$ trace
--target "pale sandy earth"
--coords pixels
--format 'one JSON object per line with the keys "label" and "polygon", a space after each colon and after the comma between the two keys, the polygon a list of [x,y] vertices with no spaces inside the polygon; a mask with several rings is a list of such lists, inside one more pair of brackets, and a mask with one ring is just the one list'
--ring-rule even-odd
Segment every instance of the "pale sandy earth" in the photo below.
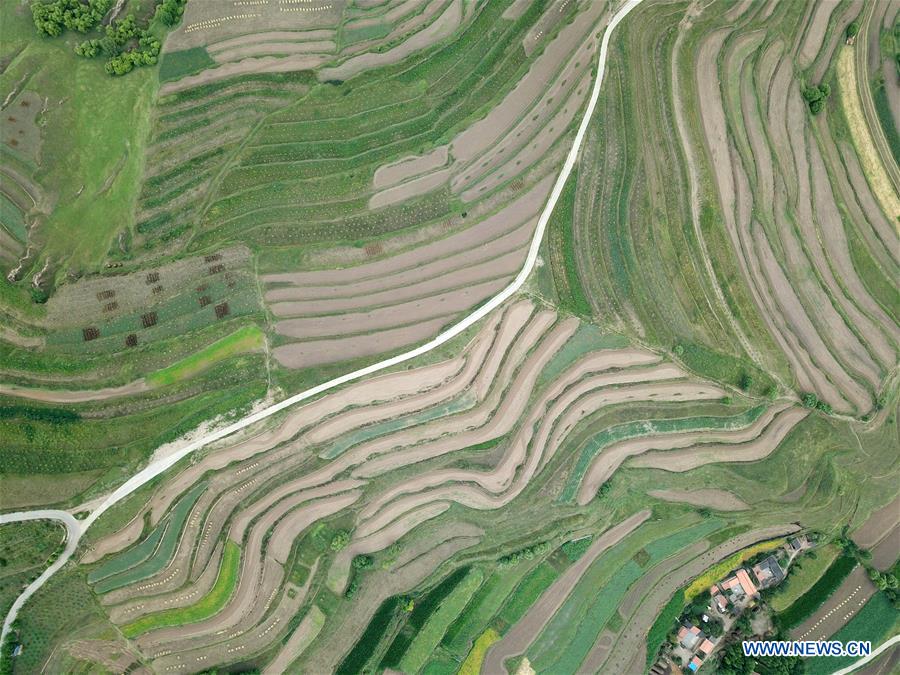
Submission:
{"label": "pale sandy earth", "polygon": [[[528,72],[488,115],[462,132],[452,141],[450,151],[453,157],[464,166],[490,149],[495,148],[521,118],[528,111],[541,99],[545,101],[553,97],[558,100],[575,87],[574,82],[579,81],[583,72],[591,66],[597,45],[598,23],[606,8],[605,2],[589,4],[577,14],[573,22],[562,29],[558,35],[533,62]],[[462,181],[469,181],[473,174],[463,176]],[[507,142],[521,143],[514,138]],[[573,45],[577,50],[573,55]]]}
{"label": "pale sandy earth", "polygon": [[665,501],[685,503],[701,507],[706,507],[721,511],[738,511],[750,509],[749,505],[729,491],[717,489],[700,489],[689,491],[670,489],[648,491],[648,495]]}
{"label": "pale sandy earth", "polygon": [[883,572],[891,570],[900,556],[900,524],[895,524],[886,535],[882,538],[880,542],[871,549],[872,557],[872,565],[877,569]]}
{"label": "pale sandy earth", "polygon": [[[508,141],[509,137],[487,155],[485,160],[479,163],[477,172],[468,172],[476,178],[467,184],[471,186],[459,194],[464,201],[470,202],[480,197],[483,193],[495,189],[527,167],[531,166],[547,155],[577,117],[589,94],[591,77],[589,72],[580,76],[580,80],[576,83],[577,91],[568,98],[564,106],[561,105],[556,114],[550,120],[540,120],[543,124],[539,134],[532,138],[533,142],[524,146],[515,154],[511,154],[505,162],[501,163],[504,152],[508,150],[515,151]],[[492,171],[485,176],[482,175],[482,171]],[[534,116],[522,125],[530,124]],[[544,106],[543,110],[550,110],[550,106]],[[525,132],[524,128],[515,135]]]}
{"label": "pale sandy earth", "polygon": [[[867,238],[871,242],[888,242],[888,246],[872,246],[873,250],[878,251],[882,248],[886,248],[891,260],[895,266],[900,260],[900,247],[897,242],[900,238],[896,225],[892,224],[885,215],[869,187],[859,160],[856,153],[848,142],[838,141],[837,145],[846,168],[850,183],[864,213],[866,217],[860,222],[870,224],[874,233]],[[863,229],[864,235],[868,233]]]}
{"label": "pale sandy earth", "polygon": [[113,387],[91,390],[55,390],[27,388],[11,385],[0,384],[0,395],[14,396],[38,401],[56,403],[76,403],[90,401],[105,400],[140,393],[148,390],[150,388],[142,378],[131,383],[117,387]]}
{"label": "pale sandy earth", "polygon": [[[499,323],[500,315],[494,315],[483,330],[478,334],[459,371],[443,385],[427,390],[409,400],[392,401],[379,405],[361,407],[331,418],[311,428],[306,436],[311,444],[318,445],[354,429],[380,421],[397,417],[432,406],[462,393],[473,381],[481,367],[492,345],[495,327]],[[532,307],[526,303],[520,303],[510,308],[505,315],[498,341],[503,342],[503,331],[508,331],[513,325],[516,331],[526,322],[531,313]]]}
{"label": "pale sandy earth", "polygon": [[758,258],[773,290],[773,295],[779,307],[778,314],[789,322],[788,330],[800,342],[803,353],[808,354],[815,372],[809,374],[817,384],[816,389],[820,398],[829,403],[836,411],[850,413],[856,410],[868,410],[872,404],[871,395],[847,373],[831,352],[819,333],[794,289],[792,282],[785,274],[761,228],[756,228],[754,239]]}
{"label": "pale sandy earth", "polygon": [[488,650],[482,668],[482,672],[499,674],[505,671],[503,663],[506,659],[523,653],[563,603],[587,569],[603,552],[617,544],[650,517],[651,511],[645,510],[637,513],[606,531],[595,540],[587,551],[574,563],[563,572],[529,609],[526,613],[503,637]]}
{"label": "pale sandy earth", "polygon": [[[344,480],[313,488],[298,491],[293,481],[283,484],[272,490],[259,495],[260,499],[250,502],[241,502],[240,509],[231,522],[228,537],[238,542],[242,541],[245,533],[253,520],[263,515],[270,510],[279,502],[286,500],[278,507],[283,513],[301,504],[347,491],[353,491],[365,485],[361,481],[349,480]],[[278,550],[278,542],[274,542],[273,546],[270,551]],[[354,498],[350,503],[358,496],[358,492],[351,492]],[[273,555],[279,562],[283,562],[279,556]],[[300,513],[301,509],[294,513]],[[317,500],[314,504],[319,505]]]}
{"label": "pale sandy earth", "polygon": [[317,76],[320,81],[339,80],[346,80],[365,70],[400,62],[408,56],[452,35],[462,22],[462,0],[454,0],[444,12],[430,24],[397,46],[380,53],[365,53],[351,58],[337,66],[321,68],[317,72]]}
{"label": "pale sandy earth", "polygon": [[264,283],[291,283],[299,285],[341,285],[369,279],[375,279],[401,271],[412,270],[427,263],[435,262],[453,254],[471,251],[476,255],[478,247],[514,230],[537,216],[550,191],[554,176],[547,176],[506,208],[471,227],[440,240],[402,252],[388,258],[344,269],[328,269],[289,273],[269,274],[261,276]]}
{"label": "pale sandy earth", "polygon": [[888,174],[880,158],[867,125],[857,89],[855,66],[855,51],[849,47],[840,50],[837,61],[837,76],[841,99],[851,134],[871,189],[888,218],[896,219],[900,214],[900,198],[894,189]]}
{"label": "pale sandy earth", "polygon": [[326,619],[325,614],[314,604],[308,611],[282,648],[271,662],[263,669],[263,675],[280,675],[286,672],[290,664],[301,655],[318,635]]}
{"label": "pale sandy earth", "polygon": [[[184,470],[153,495],[149,503],[153,524],[157,522],[177,498],[193,485],[207,471],[220,470],[232,462],[245,461],[254,456],[289,440],[315,420],[327,417],[349,408],[414,396],[422,389],[436,388],[459,371],[460,362],[455,359],[417,368],[412,371],[402,371],[373,378],[353,385],[331,395],[309,403],[291,412],[275,429],[263,431],[253,437],[221,450],[212,452],[194,465]],[[85,562],[96,560],[111,552],[120,550],[137,539],[142,527],[142,511],[123,529],[98,543],[84,558]]]}
{"label": "pale sandy earth", "polygon": [[452,313],[439,316],[431,320],[402,327],[389,328],[381,331],[374,330],[364,334],[340,338],[334,337],[323,340],[311,340],[279,346],[272,350],[273,355],[281,365],[291,368],[303,368],[346,360],[350,358],[360,358],[394,351],[425,340],[436,334],[451,321],[456,314]]}
{"label": "pale sandy earth", "polygon": [[[519,430],[496,467],[487,473],[457,469],[440,470],[417,476],[371,499],[360,513],[361,527],[372,527],[367,523],[387,504],[402,495],[413,493],[447,483],[473,483],[496,494],[509,488],[515,475],[515,489],[501,499],[490,499],[479,502],[493,509],[516,496],[536,472],[539,461],[546,459],[546,438],[555,420],[570,405],[569,397],[577,398],[582,388],[589,390],[593,387],[613,385],[625,380],[627,372],[591,376],[587,381],[583,380],[587,374],[604,368],[613,369],[627,366],[633,362],[641,362],[641,353],[631,350],[609,351],[589,355],[556,379],[552,385],[531,408],[532,412],[519,426]],[[472,498],[485,497],[476,493],[472,487],[457,487],[457,494],[468,494],[463,500],[472,505]],[[555,401],[549,412],[544,413],[548,403],[561,395],[564,391],[567,397]],[[535,426],[540,420],[541,428],[536,440],[530,441]],[[526,461],[526,451],[529,446],[535,448],[524,468],[519,470]],[[646,373],[632,377],[642,380]],[[391,520],[382,516],[381,521]]]}
{"label": "pale sandy earth", "polygon": [[813,63],[811,81],[818,82],[822,81],[825,77],[829,67],[833,61],[833,57],[835,50],[845,43],[846,28],[851,22],[859,18],[865,5],[864,0],[851,0],[837,20],[830,36]]}
{"label": "pale sandy earth", "polygon": [[[288,621],[299,609],[306,597],[312,578],[311,575],[302,589],[290,583],[286,584],[285,589],[272,613],[263,619],[261,615],[254,621],[230,633],[224,642],[220,636],[216,644],[161,658],[154,662],[157,673],[181,664],[193,662],[195,668],[209,668],[234,659],[234,653],[248,650],[255,652],[263,646],[275,641],[287,627]],[[265,600],[264,611],[270,607],[275,598],[274,593]]]}
{"label": "pale sandy earth", "polygon": [[375,193],[369,200],[368,207],[372,210],[408,200],[427,193],[438,188],[449,180],[451,170],[448,168],[429,173]]}
{"label": "pale sandy earth", "polygon": [[237,587],[223,609],[214,616],[199,622],[154,630],[140,636],[134,640],[142,651],[150,658],[157,658],[168,652],[178,652],[191,649],[215,638],[218,631],[232,631],[263,608],[267,597],[278,589],[283,578],[283,571],[280,565],[271,558],[261,559],[258,554],[254,556],[248,551],[246,555],[242,553]]}
{"label": "pale sandy earth", "polygon": [[858,675],[895,675],[900,669],[900,646],[894,646],[884,654],[857,671]]}
{"label": "pale sandy earth", "polygon": [[851,537],[861,548],[870,549],[878,543],[886,534],[900,523],[900,495],[885,506],[874,511],[867,519],[864,524],[852,533]]}
{"label": "pale sandy earth", "polygon": [[342,511],[351,505],[362,495],[362,491],[356,490],[340,496],[315,501],[310,506],[293,512],[283,519],[273,528],[271,540],[266,554],[284,565],[287,561],[294,542],[301,532],[314,523],[328,516]]}
{"label": "pale sandy earth", "polygon": [[[489,260],[466,267],[462,267],[449,273],[414,284],[389,289],[367,295],[309,300],[295,300],[271,303],[270,308],[276,317],[309,316],[332,314],[376,308],[385,306],[402,307],[401,303],[419,299],[438,297],[440,293],[456,290],[476,284],[485,280],[508,280],[520,269],[525,257],[525,250],[515,250]],[[342,287],[332,287],[332,291],[344,291]],[[273,294],[283,290],[289,292],[295,289],[277,289]]]}
{"label": "pale sandy earth", "polygon": [[159,95],[163,96],[191,89],[234,76],[253,73],[280,73],[314,69],[327,61],[328,57],[321,55],[294,55],[282,58],[270,56],[255,58],[246,58],[240,61],[224,64],[214,68],[205,70],[195,75],[190,75],[176,81],[163,84],[160,88]]}
{"label": "pale sandy earth", "polygon": [[377,189],[382,189],[402,183],[410,179],[432,171],[446,165],[448,161],[448,146],[442,145],[423,155],[406,157],[384,165],[378,168],[375,172],[372,185]]}
{"label": "pale sandy earth", "polygon": [[236,36],[207,44],[206,49],[212,56],[219,52],[250,45],[273,42],[289,42],[293,44],[315,42],[333,42],[335,31],[331,29],[316,29],[312,30],[284,31],[266,31]]}
{"label": "pale sandy earth", "polygon": [[790,638],[802,640],[821,640],[828,639],[862,608],[865,603],[877,590],[869,579],[866,569],[859,564],[826,601],[805,621],[790,631]]}
{"label": "pale sandy earth", "polygon": [[266,42],[244,45],[216,52],[213,56],[214,61],[219,64],[242,60],[249,57],[294,55],[303,54],[312,54],[326,56],[333,53],[336,47],[333,41],[311,41],[309,42]]}
{"label": "pale sandy earth", "polygon": [[[822,237],[810,229],[808,223],[802,223],[808,250],[815,254],[817,269],[829,287],[832,297],[836,297],[859,334],[865,336],[865,346],[857,342],[858,348],[868,349],[878,361],[875,379],[869,380],[877,386],[885,371],[895,366],[897,354],[893,344],[900,340],[900,329],[877,302],[870,296],[852,263],[849,248],[839,210],[829,186],[828,175],[816,143],[809,143],[812,156],[813,199],[816,206]],[[832,269],[840,276],[840,284],[835,278]],[[846,287],[846,297],[839,286]],[[823,246],[827,254],[821,250],[818,246]]]}
{"label": "pale sandy earth", "polygon": [[470,250],[447,254],[445,258],[422,262],[419,266],[374,278],[344,283],[322,284],[318,280],[292,285],[278,284],[266,292],[266,299],[270,302],[293,300],[320,301],[324,303],[334,299],[351,299],[357,302],[362,302],[371,295],[393,290],[400,299],[420,295],[419,286],[439,278],[443,286],[454,286],[458,279],[471,275],[470,268],[475,265],[481,265],[516,252],[524,260],[528,238],[533,233],[534,219],[519,224],[513,231],[505,233]]}
{"label": "pale sandy earth", "polygon": [[[548,333],[531,358],[524,362],[509,387],[510,395],[503,397],[498,389],[493,389],[488,399],[488,404],[473,411],[480,417],[471,422],[472,429],[464,422],[451,430],[459,432],[455,436],[424,442],[420,436],[413,439],[418,444],[398,451],[397,444],[387,445],[386,439],[378,439],[359,448],[358,452],[374,451],[382,455],[366,462],[353,471],[352,475],[362,477],[373,477],[406,465],[451,452],[458,448],[480,443],[505,434],[513,428],[527,405],[529,395],[540,372],[552,356],[571,336],[577,326],[575,320],[569,320],[561,323]],[[524,334],[508,355],[509,363],[518,363],[519,359],[512,353],[525,339]],[[510,374],[501,371],[500,382],[505,382]]]}
{"label": "pale sandy earth", "polygon": [[821,49],[830,16],[836,7],[838,3],[822,2],[815,5],[812,21],[808,26],[798,58],[798,65],[802,70],[808,67]]}
{"label": "pale sandy earth", "polygon": [[451,505],[447,502],[435,502],[399,515],[390,525],[376,532],[360,527],[354,530],[354,542],[336,556],[329,569],[326,583],[336,594],[342,594],[348,581],[352,560],[356,555],[372,553],[385,549],[419,525],[444,513]]}
{"label": "pale sandy earth", "polygon": [[[609,478],[622,462],[629,458],[656,448],[669,448],[688,447],[697,443],[729,442],[740,443],[758,437],[779,413],[790,408],[788,404],[780,404],[772,407],[763,412],[757,420],[749,426],[734,430],[711,430],[686,432],[628,439],[606,447],[594,458],[583,479],[578,494],[578,503],[583,505],[593,499],[599,486]],[[692,397],[685,397],[688,401]]]}
{"label": "pale sandy earth", "polygon": [[796,425],[809,414],[807,409],[792,408],[777,416],[756,439],[738,444],[724,443],[720,444],[700,445],[685,449],[660,452],[649,452],[630,461],[631,465],[636,467],[664,469],[668,471],[683,472],[709,463],[728,462],[749,462],[763,459],[773,452]]}

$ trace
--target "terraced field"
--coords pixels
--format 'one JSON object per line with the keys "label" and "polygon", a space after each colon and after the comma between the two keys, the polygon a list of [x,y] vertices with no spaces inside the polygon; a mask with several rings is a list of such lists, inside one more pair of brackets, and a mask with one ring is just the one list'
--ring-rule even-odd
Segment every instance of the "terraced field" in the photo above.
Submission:
{"label": "terraced field", "polygon": [[[0,579],[9,613],[1,659],[13,672],[524,673],[647,672],[683,609],[736,566],[800,533],[815,533],[822,544],[780,590],[764,594],[792,639],[890,639],[900,625],[888,588],[900,553],[897,446],[900,244],[900,174],[891,134],[900,12],[894,3],[515,0],[247,0],[186,3],[183,17],[165,29],[160,61],[119,78],[117,137],[110,147],[90,151],[92,120],[73,116],[56,77],[86,70],[71,65],[75,31],[37,40],[25,0],[0,5],[10,44],[0,44],[0,268],[0,554]],[[84,185],[60,169],[63,150],[84,159]],[[153,12],[128,0],[115,11]],[[834,672],[827,664],[809,661],[810,672]]]}

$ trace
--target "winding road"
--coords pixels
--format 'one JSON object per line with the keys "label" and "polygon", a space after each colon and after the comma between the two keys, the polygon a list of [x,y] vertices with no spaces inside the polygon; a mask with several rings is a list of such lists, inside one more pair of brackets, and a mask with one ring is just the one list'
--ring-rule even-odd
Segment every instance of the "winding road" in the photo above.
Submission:
{"label": "winding road", "polygon": [[521,288],[534,268],[548,221],[577,160],[589,123],[597,104],[606,66],[608,47],[613,30],[642,0],[628,0],[614,15],[604,32],[598,58],[597,74],[587,106],[570,149],[545,206],[541,212],[524,265],[512,282],[484,304],[427,343],[404,353],[343,375],[306,390],[195,440],[169,455],[151,462],[104,499],[83,522],[76,521],[69,513],[61,511],[34,511],[11,513],[0,517],[0,524],[46,518],[60,520],[66,525],[68,534],[66,548],[62,555],[17,597],[3,624],[0,644],[4,641],[18,612],[27,600],[57,571],[70,559],[81,537],[100,516],[117,503],[185,457],[211,443],[231,435],[288,408],[329,390],[416,358],[437,348],[459,335],[500,306]]}
{"label": "winding road", "polygon": [[[76,549],[81,537],[100,516],[117,503],[185,457],[211,443],[231,435],[301,402],[342,385],[414,359],[439,347],[462,333],[493,311],[520,290],[534,268],[547,224],[578,157],[589,124],[597,104],[606,68],[608,48],[612,33],[618,25],[642,0],[628,0],[614,15],[604,32],[599,51],[597,73],[587,105],[573,142],[537,224],[526,259],[522,268],[512,282],[484,304],[427,343],[404,353],[343,375],[308,389],[193,441],[168,456],[153,461],[110,494],[82,521],[78,521],[69,512],[54,510],[37,510],[0,515],[0,524],[50,518],[61,522],[66,526],[67,536],[65,550],[14,602],[3,623],[0,645],[4,643],[18,612],[29,598],[47,582],[69,560]],[[899,640],[900,636],[896,636],[874,652],[879,653]],[[840,672],[848,673],[869,661],[869,657]]]}

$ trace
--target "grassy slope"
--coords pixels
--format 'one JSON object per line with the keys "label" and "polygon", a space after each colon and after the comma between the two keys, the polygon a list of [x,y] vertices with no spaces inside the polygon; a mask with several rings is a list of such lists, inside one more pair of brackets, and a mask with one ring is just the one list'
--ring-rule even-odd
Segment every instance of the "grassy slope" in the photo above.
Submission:
{"label": "grassy slope", "polygon": [[163,386],[187,379],[232,356],[246,352],[257,350],[264,345],[265,339],[261,330],[256,325],[246,326],[223,338],[205,347],[199,351],[169,366],[150,375],[147,379],[149,383],[155,386]]}
{"label": "grassy slope", "polygon": [[27,73],[31,74],[25,89],[51,99],[45,119],[42,164],[35,177],[55,198],[55,204],[43,207],[49,215],[39,230],[45,256],[74,269],[95,268],[99,266],[117,232],[131,225],[143,163],[144,145],[149,132],[150,109],[157,85],[155,68],[138,69],[125,77],[113,78],[106,74],[101,60],[89,60],[76,56],[72,50],[78,36],[70,31],[60,38],[41,38],[35,32],[27,6],[7,1],[0,6],[0,20],[4,27],[4,54],[25,47],[0,78],[0,90],[7,91]]}

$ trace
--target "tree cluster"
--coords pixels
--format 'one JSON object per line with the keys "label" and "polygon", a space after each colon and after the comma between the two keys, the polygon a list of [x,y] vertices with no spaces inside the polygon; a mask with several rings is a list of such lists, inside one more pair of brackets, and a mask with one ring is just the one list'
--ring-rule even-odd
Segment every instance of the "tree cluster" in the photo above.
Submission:
{"label": "tree cluster", "polygon": [[46,36],[55,37],[60,35],[67,29],[85,33],[94,28],[103,18],[110,8],[112,0],[52,0],[48,2],[34,2],[31,7],[34,24],[39,33]]}
{"label": "tree cluster", "polygon": [[808,408],[819,410],[829,415],[832,411],[831,405],[819,399],[816,394],[809,392],[803,393],[801,399],[804,406]]}
{"label": "tree cluster", "polygon": [[104,38],[86,40],[75,47],[75,53],[81,56],[91,58],[101,55],[108,57],[105,67],[106,72],[112,75],[123,75],[140,66],[156,64],[161,47],[161,43],[150,31],[139,27],[133,15],[128,15],[123,19],[107,25]]}
{"label": "tree cluster", "polygon": [[358,555],[353,558],[352,564],[355,569],[368,569],[372,568],[374,564],[374,560],[372,556],[366,555]]}
{"label": "tree cluster", "polygon": [[825,102],[830,94],[830,86],[826,83],[816,86],[804,87],[801,92],[804,99],[808,104],[811,113],[814,115],[818,114],[824,108]]}
{"label": "tree cluster", "polygon": [[163,0],[157,7],[154,18],[167,26],[171,27],[177,25],[181,20],[186,2],[186,0]]}
{"label": "tree cluster", "polygon": [[548,542],[542,542],[532,546],[516,551],[509,555],[501,557],[498,561],[500,567],[514,566],[525,560],[531,560],[538,556],[548,553],[551,549],[551,544]]}

